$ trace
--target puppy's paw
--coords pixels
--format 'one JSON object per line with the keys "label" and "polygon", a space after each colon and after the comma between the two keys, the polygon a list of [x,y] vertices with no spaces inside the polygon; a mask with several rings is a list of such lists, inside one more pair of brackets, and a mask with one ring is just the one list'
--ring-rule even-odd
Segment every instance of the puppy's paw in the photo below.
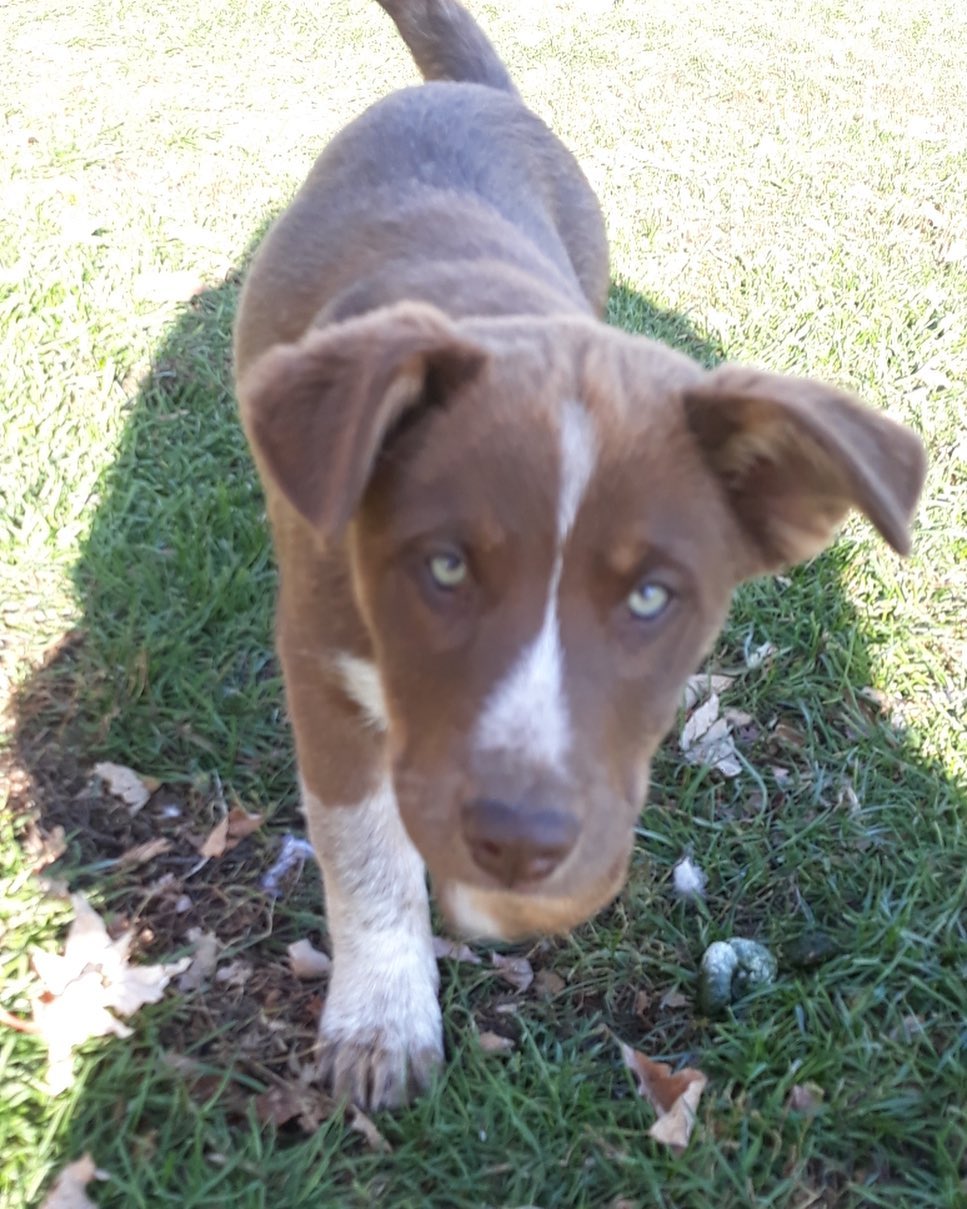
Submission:
{"label": "puppy's paw", "polygon": [[340,966],[339,957],[321,1017],[319,1034],[320,1074],[337,1097],[346,1097],[365,1110],[399,1107],[427,1088],[443,1060],[442,1023],[438,1001],[435,964],[409,956],[373,961],[355,955]]}

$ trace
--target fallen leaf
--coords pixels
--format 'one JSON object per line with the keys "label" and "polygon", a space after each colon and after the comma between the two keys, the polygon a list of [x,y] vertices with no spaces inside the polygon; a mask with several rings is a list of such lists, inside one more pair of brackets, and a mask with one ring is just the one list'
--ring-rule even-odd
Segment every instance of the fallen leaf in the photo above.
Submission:
{"label": "fallen leaf", "polygon": [[200,855],[206,858],[218,858],[235,848],[241,841],[260,827],[264,819],[263,814],[246,812],[242,807],[233,807],[214,827],[199,848]]}
{"label": "fallen leaf", "polygon": [[648,1131],[651,1137],[679,1154],[685,1150],[694,1127],[697,1106],[708,1078],[698,1069],[688,1068],[675,1072],[667,1064],[656,1062],[628,1046],[621,1043],[622,1057],[626,1066],[635,1077],[638,1093],[649,1102],[659,1117]]}
{"label": "fallen leaf", "polygon": [[534,991],[545,998],[554,998],[564,990],[566,986],[565,980],[558,974],[551,970],[539,970],[534,979]]}
{"label": "fallen leaf", "polygon": [[327,975],[331,967],[331,958],[326,954],[316,949],[308,939],[304,938],[289,945],[287,949],[291,968],[295,976],[301,980],[311,980]]}
{"label": "fallen leaf", "polygon": [[526,958],[500,955],[496,953],[491,953],[492,964],[497,970],[500,977],[510,985],[522,993],[529,988],[534,979],[534,974],[531,964]]}
{"label": "fallen leaf", "polygon": [[810,1083],[802,1085],[795,1085],[791,1088],[786,1104],[787,1110],[798,1112],[808,1115],[815,1115],[821,1106],[824,1098],[824,1090],[814,1083]]}
{"label": "fallen leaf", "polygon": [[392,1148],[369,1117],[360,1109],[354,1105],[349,1106],[349,1127],[362,1135],[370,1149],[380,1153],[392,1153]]}
{"label": "fallen leaf", "polygon": [[634,1004],[633,1008],[634,1014],[640,1018],[644,1018],[646,1015],[651,1003],[651,997],[646,991],[639,989],[635,994]]}
{"label": "fallen leaf", "polygon": [[670,990],[663,995],[660,1001],[660,1007],[668,1009],[676,1009],[689,1005],[689,999],[681,992],[677,990]]}
{"label": "fallen leaf", "polygon": [[112,942],[100,917],[80,894],[71,897],[76,916],[68,932],[63,955],[36,950],[31,959],[41,985],[31,993],[34,1018],[49,1054],[48,1088],[55,1095],[69,1087],[73,1079],[73,1049],[90,1038],[110,1034],[125,1038],[132,1032],[114,1013],[129,1017],[145,1003],[159,1001],[170,979],[186,970],[190,959],[151,966],[128,966],[127,961],[133,933],[129,931]]}
{"label": "fallen leaf", "polygon": [[195,950],[191,957],[186,971],[178,978],[177,987],[184,992],[196,990],[209,980],[216,968],[219,943],[215,934],[198,928],[193,928],[188,931],[188,940],[194,944]]}
{"label": "fallen leaf", "polygon": [[771,732],[770,738],[781,745],[800,750],[806,746],[806,738],[802,731],[788,723],[778,723]]}
{"label": "fallen leaf", "polygon": [[97,1169],[90,1154],[86,1154],[63,1169],[42,1204],[41,1209],[96,1209],[95,1205],[88,1197],[85,1190],[88,1183],[95,1178],[102,1180],[109,1178],[107,1174]]}
{"label": "fallen leaf", "polygon": [[93,772],[102,779],[111,794],[125,802],[132,816],[138,813],[148,801],[155,790],[160,787],[160,782],[151,778],[142,777],[129,767],[109,762],[100,762],[94,766]]}
{"label": "fallen leaf", "polygon": [[134,867],[145,863],[170,850],[171,842],[165,837],[156,837],[126,850],[117,859],[119,866]]}
{"label": "fallen leaf", "polygon": [[432,940],[434,953],[437,960],[448,958],[458,961],[481,965],[481,959],[467,944],[455,941],[442,937],[434,936]]}
{"label": "fallen leaf", "polygon": [[713,691],[708,699],[687,718],[680,737],[680,747],[687,761],[692,764],[712,767],[725,776],[730,778],[740,775],[743,766],[738,758],[728,721],[720,715],[719,695]]}
{"label": "fallen leaf", "polygon": [[513,1040],[490,1031],[483,1031],[478,1036],[478,1042],[482,1051],[488,1054],[502,1054],[512,1052],[515,1047]]}
{"label": "fallen leaf", "polygon": [[691,711],[702,699],[711,694],[720,694],[726,691],[733,682],[734,677],[722,674],[699,673],[690,677],[686,683],[683,700],[683,707],[686,712]]}
{"label": "fallen leaf", "polygon": [[337,1107],[336,1102],[324,1092],[301,1083],[280,1082],[259,1095],[254,1100],[256,1116],[262,1124],[273,1123],[277,1128],[294,1119],[307,1134],[314,1133],[324,1121],[332,1117]]}

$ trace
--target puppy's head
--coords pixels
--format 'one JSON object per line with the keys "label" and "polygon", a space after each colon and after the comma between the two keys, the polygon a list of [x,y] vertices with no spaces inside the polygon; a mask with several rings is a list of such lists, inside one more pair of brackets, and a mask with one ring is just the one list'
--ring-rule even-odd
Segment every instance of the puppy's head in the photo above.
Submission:
{"label": "puppy's head", "polygon": [[407,303],[331,327],[266,354],[240,385],[243,415],[263,473],[313,527],[320,543],[347,540],[356,600],[369,633],[398,801],[407,830],[426,861],[446,913],[463,930],[509,938],[532,932],[567,930],[605,904],[622,885],[653,751],[672,723],[684,684],[714,640],[739,581],[817,554],[851,506],[862,510],[896,550],[908,548],[907,524],[924,477],[923,448],[911,433],[835,390],[807,381],[730,367],[708,372],[658,344],[579,319],[452,322],[431,307]]}

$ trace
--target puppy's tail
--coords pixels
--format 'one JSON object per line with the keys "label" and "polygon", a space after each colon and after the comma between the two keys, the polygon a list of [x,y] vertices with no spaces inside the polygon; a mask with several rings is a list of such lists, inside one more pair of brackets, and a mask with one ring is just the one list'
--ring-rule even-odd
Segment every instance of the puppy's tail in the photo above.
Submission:
{"label": "puppy's tail", "polygon": [[487,37],[467,11],[457,0],[379,0],[380,5],[391,15],[425,79],[477,83],[518,95],[510,76]]}

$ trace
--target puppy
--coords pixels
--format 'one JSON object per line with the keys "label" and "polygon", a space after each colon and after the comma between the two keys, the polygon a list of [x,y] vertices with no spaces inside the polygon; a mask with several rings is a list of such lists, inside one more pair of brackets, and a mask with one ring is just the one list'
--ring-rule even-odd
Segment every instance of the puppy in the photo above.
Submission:
{"label": "puppy", "polygon": [[652,754],[672,723],[684,684],[716,638],[737,583],[816,555],[850,508],[861,509],[896,551],[908,549],[908,523],[924,478],[924,452],[913,434],[831,387],[730,365],[707,372],[679,353],[601,323],[609,279],[606,239],[598,203],[573,157],[521,100],[490,43],[456,0],[382,0],[428,82],[381,100],[334,138],[260,248],[243,290],[235,333],[236,386],[245,428],[264,486],[280,571],[277,633],[309,832],[323,872],[334,968],[319,1030],[323,1069],[336,1091],[369,1108],[397,1105],[426,1085],[444,1053],[424,869],[453,928],[506,939],[570,929],[610,901],[623,884]]}

